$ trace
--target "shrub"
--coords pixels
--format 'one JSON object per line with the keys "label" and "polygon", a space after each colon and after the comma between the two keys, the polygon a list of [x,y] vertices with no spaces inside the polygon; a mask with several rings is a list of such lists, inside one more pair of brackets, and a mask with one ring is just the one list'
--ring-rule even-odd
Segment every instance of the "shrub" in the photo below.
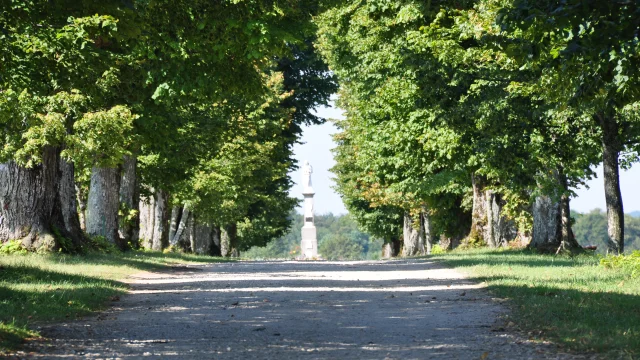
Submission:
{"label": "shrub", "polygon": [[631,277],[636,277],[640,276],[640,250],[634,250],[631,254],[627,255],[610,255],[600,258],[600,265],[608,269],[618,269],[625,272],[630,274]]}
{"label": "shrub", "polygon": [[13,254],[17,254],[24,255],[28,253],[27,249],[24,248],[20,240],[10,240],[0,245],[0,254],[7,255]]}
{"label": "shrub", "polygon": [[434,244],[431,250],[431,254],[434,255],[442,254],[446,253],[446,250],[442,248],[439,244]]}
{"label": "shrub", "polygon": [[91,248],[92,248],[100,252],[109,253],[115,253],[119,251],[115,244],[112,243],[103,236],[91,236],[90,239]]}

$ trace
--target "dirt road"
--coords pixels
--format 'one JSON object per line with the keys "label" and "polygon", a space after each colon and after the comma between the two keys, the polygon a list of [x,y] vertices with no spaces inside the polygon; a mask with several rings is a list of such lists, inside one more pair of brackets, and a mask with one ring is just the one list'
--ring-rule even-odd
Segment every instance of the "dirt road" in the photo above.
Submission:
{"label": "dirt road", "polygon": [[398,260],[381,262],[238,262],[186,267],[165,274],[143,273],[131,279],[132,291],[107,312],[84,320],[42,327],[42,334],[53,339],[50,345],[35,348],[29,357],[114,358],[250,359],[550,359],[574,359],[578,357],[558,353],[553,346],[528,342],[504,325],[509,311],[499,299],[494,299],[478,284],[466,279],[460,273],[428,260]]}

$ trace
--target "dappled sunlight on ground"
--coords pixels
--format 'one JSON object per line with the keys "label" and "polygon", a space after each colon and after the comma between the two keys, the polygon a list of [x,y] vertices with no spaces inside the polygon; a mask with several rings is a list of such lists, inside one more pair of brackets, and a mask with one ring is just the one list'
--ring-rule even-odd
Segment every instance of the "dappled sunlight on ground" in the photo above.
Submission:
{"label": "dappled sunlight on ground", "polygon": [[130,279],[131,291],[109,311],[87,320],[43,327],[42,333],[56,339],[49,345],[32,345],[37,354],[32,355],[52,358],[79,355],[94,357],[131,357],[152,356],[167,358],[267,358],[290,359],[304,358],[475,359],[503,359],[526,358],[539,359],[574,358],[569,355],[559,355],[553,346],[532,343],[506,331],[499,317],[507,314],[507,309],[483,290],[481,285],[465,278],[459,273],[427,259],[378,262],[243,262],[184,267],[173,273],[140,273]]}

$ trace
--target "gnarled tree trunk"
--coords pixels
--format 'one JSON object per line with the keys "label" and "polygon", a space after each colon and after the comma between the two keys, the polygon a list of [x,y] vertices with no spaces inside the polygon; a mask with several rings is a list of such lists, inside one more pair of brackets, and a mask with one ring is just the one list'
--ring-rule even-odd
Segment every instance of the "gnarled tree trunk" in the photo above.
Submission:
{"label": "gnarled tree trunk", "polygon": [[140,245],[145,248],[151,248],[152,239],[155,227],[155,200],[153,196],[140,199],[139,207],[140,215],[140,224],[139,233]]}
{"label": "gnarled tree trunk", "polygon": [[221,230],[221,255],[225,257],[236,257],[240,254],[237,248],[237,225],[234,223],[223,227]]}
{"label": "gnarled tree trunk", "polygon": [[120,202],[123,204],[126,211],[119,220],[119,235],[125,244],[131,244],[132,248],[137,248],[139,244],[140,214],[138,208],[140,200],[137,172],[137,159],[133,156],[125,156],[122,170],[122,174],[120,188]]}
{"label": "gnarled tree trunk", "polygon": [[119,198],[121,177],[119,168],[106,168],[94,167],[92,170],[91,181],[88,198],[87,205],[86,228],[87,234],[94,236],[101,236],[105,238],[110,242],[120,247],[123,247],[118,234],[119,224],[118,214],[119,208]]}
{"label": "gnarled tree trunk", "polygon": [[528,247],[533,247],[544,252],[556,252],[562,249],[568,251],[576,252],[582,249],[576,240],[572,231],[570,213],[570,199],[568,195],[568,182],[563,170],[560,166],[555,173],[555,177],[558,182],[560,190],[562,193],[558,201],[554,201],[550,196],[541,196],[536,199],[533,206],[533,232],[531,241]]}
{"label": "gnarled tree trunk", "polygon": [[624,213],[619,178],[619,153],[622,148],[619,136],[619,126],[615,117],[611,116],[601,115],[599,118],[601,127],[603,134],[602,144],[603,148],[603,165],[605,196],[607,212],[608,233],[609,237],[607,244],[609,253],[620,254],[624,252]]}
{"label": "gnarled tree trunk", "polygon": [[84,243],[76,208],[76,200],[73,165],[60,158],[60,148],[46,147],[43,152],[42,161],[40,165],[28,169],[19,166],[13,162],[0,165],[0,241],[15,240],[21,240],[24,247],[34,250],[39,249],[53,250],[61,248],[67,251],[72,251],[80,248]]}
{"label": "gnarled tree trunk", "polygon": [[403,233],[403,256],[409,256],[422,255],[425,253],[424,234],[423,223],[420,219],[419,224],[419,228],[415,229],[413,226],[413,221],[409,214],[405,214],[404,218]]}
{"label": "gnarled tree trunk", "polygon": [[554,201],[550,196],[540,196],[535,199],[532,212],[533,218],[533,230],[532,239],[528,246],[545,251],[555,250],[559,245],[559,240],[562,236],[561,229],[561,211],[559,201]]}
{"label": "gnarled tree trunk", "polygon": [[487,191],[485,197],[488,203],[486,207],[487,213],[487,224],[484,237],[486,242],[489,247],[495,248],[507,245],[507,242],[516,238],[517,236],[517,227],[514,221],[511,220],[502,215],[502,210],[505,204],[505,203],[500,194],[491,191]]}
{"label": "gnarled tree trunk", "polygon": [[480,242],[486,242],[485,238],[485,234],[487,231],[488,222],[487,215],[487,202],[485,189],[487,180],[484,176],[472,174],[473,201],[472,210],[472,218],[471,229],[468,237],[470,241],[475,243]]}
{"label": "gnarled tree trunk", "polygon": [[212,243],[212,228],[206,224],[202,223],[196,221],[195,229],[196,235],[194,252],[197,254],[207,254],[210,252],[210,248]]}
{"label": "gnarled tree trunk", "polygon": [[164,191],[160,190],[156,192],[155,197],[154,224],[151,245],[152,250],[160,251],[168,247],[169,243],[169,233],[168,222],[169,218],[168,199],[168,194]]}
{"label": "gnarled tree trunk", "polygon": [[400,238],[393,238],[389,240],[385,240],[382,249],[382,258],[385,259],[396,257],[400,254],[402,246],[402,242]]}
{"label": "gnarled tree trunk", "polygon": [[210,248],[209,255],[214,256],[222,256],[221,249],[221,230],[219,226],[213,225],[212,228],[212,235],[211,244]]}
{"label": "gnarled tree trunk", "polygon": [[483,176],[477,175],[472,175],[473,195],[472,223],[468,241],[478,244],[481,242],[491,247],[496,247],[505,246],[507,242],[517,237],[517,228],[515,223],[501,214],[505,203],[500,194],[487,189],[487,181]]}

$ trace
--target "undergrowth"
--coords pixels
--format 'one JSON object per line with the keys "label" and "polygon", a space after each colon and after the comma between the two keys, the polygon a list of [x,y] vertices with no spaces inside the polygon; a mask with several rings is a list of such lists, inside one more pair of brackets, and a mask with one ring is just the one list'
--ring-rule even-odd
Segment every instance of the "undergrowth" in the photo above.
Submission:
{"label": "undergrowth", "polygon": [[640,251],[637,250],[628,255],[610,255],[600,258],[600,265],[607,269],[619,270],[623,272],[628,273],[630,277],[635,278],[640,277]]}

